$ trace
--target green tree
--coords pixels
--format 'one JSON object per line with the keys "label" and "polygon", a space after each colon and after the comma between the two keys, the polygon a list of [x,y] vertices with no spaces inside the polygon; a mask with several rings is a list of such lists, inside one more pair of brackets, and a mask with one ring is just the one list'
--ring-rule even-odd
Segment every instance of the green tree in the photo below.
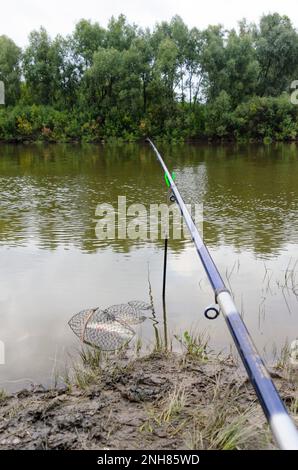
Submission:
{"label": "green tree", "polygon": [[226,32],[223,29],[219,24],[218,26],[210,26],[202,32],[202,48],[201,63],[206,79],[204,83],[204,96],[210,101],[215,100],[219,95],[222,89],[222,77],[219,77],[225,69],[225,53],[224,44]]}
{"label": "green tree", "polygon": [[0,80],[4,82],[5,86],[5,101],[7,105],[14,105],[18,100],[20,96],[21,70],[20,71],[21,50],[13,41],[6,36],[0,36]]}
{"label": "green tree", "polygon": [[259,71],[259,67],[254,46],[252,34],[242,28],[239,35],[234,29],[227,33],[220,27],[210,27],[203,33],[204,41],[202,59],[202,66],[207,75],[206,86],[206,94],[209,100],[214,101],[219,95],[221,91],[224,91],[230,96],[232,105],[236,106],[239,103],[256,92]]}
{"label": "green tree", "polygon": [[121,87],[121,83],[123,79],[123,54],[119,51],[113,48],[106,49],[100,48],[94,55],[93,64],[86,72],[82,84],[82,104],[85,109],[87,105],[90,115],[103,125],[109,128],[108,133],[118,135],[120,131],[118,124],[122,110],[118,98]]}
{"label": "green tree", "polygon": [[141,83],[142,107],[144,115],[147,111],[148,100],[150,99],[150,94],[148,91],[153,78],[153,67],[154,55],[153,48],[151,42],[151,36],[149,31],[144,31],[139,36],[134,39],[129,50],[128,61],[129,63],[129,55],[135,58],[133,61],[134,65],[134,73],[137,73],[139,75]]}
{"label": "green tree", "polygon": [[230,96],[228,95],[226,91],[221,91],[218,97],[209,105],[207,109],[206,130],[207,135],[211,137],[225,137],[229,135],[231,126],[231,113],[232,109]]}
{"label": "green tree", "polygon": [[186,65],[186,57],[188,50],[189,31],[187,26],[179,16],[175,16],[170,23],[170,30],[171,38],[176,45],[177,49],[177,55],[176,59],[177,63],[176,65],[177,69],[178,82],[179,98],[180,101],[184,102],[185,98],[186,86],[186,72],[187,74]]}
{"label": "green tree", "polygon": [[193,28],[189,31],[185,53],[186,82],[186,86],[188,90],[188,100],[191,106],[192,103],[196,104],[200,96],[205,79],[205,75],[204,71],[202,67],[202,59],[203,41],[201,32],[197,28]]}
{"label": "green tree", "polygon": [[258,94],[262,96],[277,96],[284,91],[289,90],[290,84],[296,78],[298,50],[298,35],[290,20],[287,16],[281,16],[277,13],[266,15],[261,18],[259,27],[254,27],[256,53],[260,68],[258,84]]}
{"label": "green tree", "polygon": [[129,48],[137,35],[137,26],[128,24],[126,17],[122,13],[118,18],[112,17],[109,22],[106,34],[106,39],[105,44],[107,48],[113,48],[122,51]]}
{"label": "green tree", "polygon": [[156,60],[156,72],[165,96],[170,102],[174,101],[175,92],[175,88],[178,83],[179,78],[177,69],[178,67],[178,48],[174,41],[168,37],[163,39],[159,46],[157,55]]}
{"label": "green tree", "polygon": [[77,66],[81,65],[82,69],[86,69],[92,65],[94,53],[99,49],[97,48],[103,47],[106,39],[106,33],[105,29],[100,26],[97,22],[93,23],[89,20],[82,19],[76,24],[72,39],[73,41],[73,49],[77,62]]}
{"label": "green tree", "polygon": [[23,57],[23,72],[26,83],[26,90],[24,90],[24,98],[30,103],[46,105],[53,105],[59,108],[72,107],[76,102],[77,89],[80,78],[80,70],[77,64],[73,49],[72,39],[68,37],[64,38],[58,35],[53,41],[43,27],[38,31],[33,31],[29,37],[29,45],[25,50]]}
{"label": "green tree", "polygon": [[54,100],[55,89],[56,85],[55,80],[57,66],[55,54],[53,54],[52,41],[48,34],[44,28],[40,28],[40,30],[31,32],[29,36],[29,44],[24,53],[23,58],[23,72],[28,89],[28,93],[33,103],[40,104],[52,104]]}
{"label": "green tree", "polygon": [[50,55],[52,62],[53,97],[53,101],[58,108],[71,108],[75,106],[77,102],[78,89],[81,78],[81,73],[80,64],[77,63],[75,53],[73,50],[72,37],[63,38],[62,36],[58,35],[51,44],[51,53]]}
{"label": "green tree", "polygon": [[248,97],[256,93],[259,70],[259,64],[256,57],[256,53],[253,44],[252,34],[242,31],[239,35],[233,30],[229,33],[225,50],[225,67],[219,77],[222,80],[221,89],[226,91],[229,95],[231,97],[232,103],[235,106],[240,103]]}

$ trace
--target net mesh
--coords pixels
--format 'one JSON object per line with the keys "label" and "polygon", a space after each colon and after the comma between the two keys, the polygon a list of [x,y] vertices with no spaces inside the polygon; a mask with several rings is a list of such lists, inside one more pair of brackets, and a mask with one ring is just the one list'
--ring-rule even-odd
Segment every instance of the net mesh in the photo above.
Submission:
{"label": "net mesh", "polygon": [[105,310],[108,314],[113,316],[117,321],[122,322],[127,325],[132,325],[140,323],[147,317],[142,316],[142,311],[151,309],[150,305],[140,301],[131,301],[126,304],[122,304],[114,305],[110,307]]}
{"label": "net mesh", "polygon": [[151,310],[151,306],[145,302],[139,301],[131,301],[126,304],[120,304],[111,306],[104,310],[97,308],[84,310],[73,316],[69,322],[69,325],[75,334],[79,337],[82,342],[101,349],[101,350],[108,351],[119,349],[132,340],[135,332],[130,325],[136,325],[144,321],[146,318],[143,314],[144,311]]}

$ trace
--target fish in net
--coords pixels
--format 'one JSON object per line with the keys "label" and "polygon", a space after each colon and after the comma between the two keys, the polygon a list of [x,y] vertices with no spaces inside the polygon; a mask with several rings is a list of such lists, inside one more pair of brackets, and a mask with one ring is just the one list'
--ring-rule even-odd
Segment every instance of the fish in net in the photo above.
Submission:
{"label": "fish in net", "polygon": [[132,325],[141,323],[147,318],[141,312],[148,310],[152,310],[151,306],[145,302],[137,301],[131,301],[126,304],[122,304],[114,305],[108,308],[104,311],[111,315],[118,321],[123,323],[127,325]]}
{"label": "fish in net", "polygon": [[141,301],[131,301],[126,304],[120,304],[111,306],[104,310],[98,308],[83,310],[72,317],[69,322],[69,325],[75,334],[79,337],[81,341],[87,344],[98,348],[104,351],[111,351],[119,349],[131,341],[135,334],[135,332],[130,325],[136,325],[144,321],[146,318],[142,313],[147,310],[152,310],[151,306]]}

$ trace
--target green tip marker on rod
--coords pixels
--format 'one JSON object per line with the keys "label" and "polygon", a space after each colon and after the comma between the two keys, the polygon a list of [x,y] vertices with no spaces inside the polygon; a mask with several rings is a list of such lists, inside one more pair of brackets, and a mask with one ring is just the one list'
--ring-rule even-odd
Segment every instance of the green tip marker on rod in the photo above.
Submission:
{"label": "green tip marker on rod", "polygon": [[[165,172],[164,176],[167,187],[170,188],[171,186],[170,182],[168,178],[168,176]],[[176,177],[176,175],[173,171],[172,174],[172,176],[171,174],[173,181],[175,181]]]}

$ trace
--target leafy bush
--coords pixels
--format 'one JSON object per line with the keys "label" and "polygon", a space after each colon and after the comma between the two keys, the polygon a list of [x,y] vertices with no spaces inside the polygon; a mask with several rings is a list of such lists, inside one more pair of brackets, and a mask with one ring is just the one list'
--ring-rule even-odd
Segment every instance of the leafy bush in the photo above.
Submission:
{"label": "leafy bush", "polygon": [[97,142],[102,140],[121,139],[130,142],[143,138],[148,135],[170,141],[177,142],[190,138],[219,138],[244,140],[281,141],[298,139],[298,107],[292,105],[288,95],[284,94],[278,97],[253,97],[238,105],[233,111],[230,96],[223,90],[213,103],[192,105],[178,103],[175,110],[170,113],[165,112],[163,121],[157,119],[155,112],[148,112],[147,116],[135,122],[128,112],[123,114],[115,107],[111,108],[105,119],[88,112],[83,113],[79,109],[71,111],[63,110],[58,110],[50,106],[22,105],[0,109],[0,141],[35,141],[58,142],[74,141]]}
{"label": "leafy bush", "polygon": [[276,140],[291,140],[296,139],[298,132],[298,108],[292,105],[288,95],[284,94],[277,98],[269,97],[256,97],[252,98],[246,102],[239,105],[234,112],[232,118],[235,137],[246,136],[249,138],[259,139],[270,138]]}
{"label": "leafy bush", "polygon": [[206,133],[208,137],[226,137],[230,134],[231,122],[231,100],[226,91],[222,91],[219,96],[215,99],[213,103],[207,107],[206,129]]}

